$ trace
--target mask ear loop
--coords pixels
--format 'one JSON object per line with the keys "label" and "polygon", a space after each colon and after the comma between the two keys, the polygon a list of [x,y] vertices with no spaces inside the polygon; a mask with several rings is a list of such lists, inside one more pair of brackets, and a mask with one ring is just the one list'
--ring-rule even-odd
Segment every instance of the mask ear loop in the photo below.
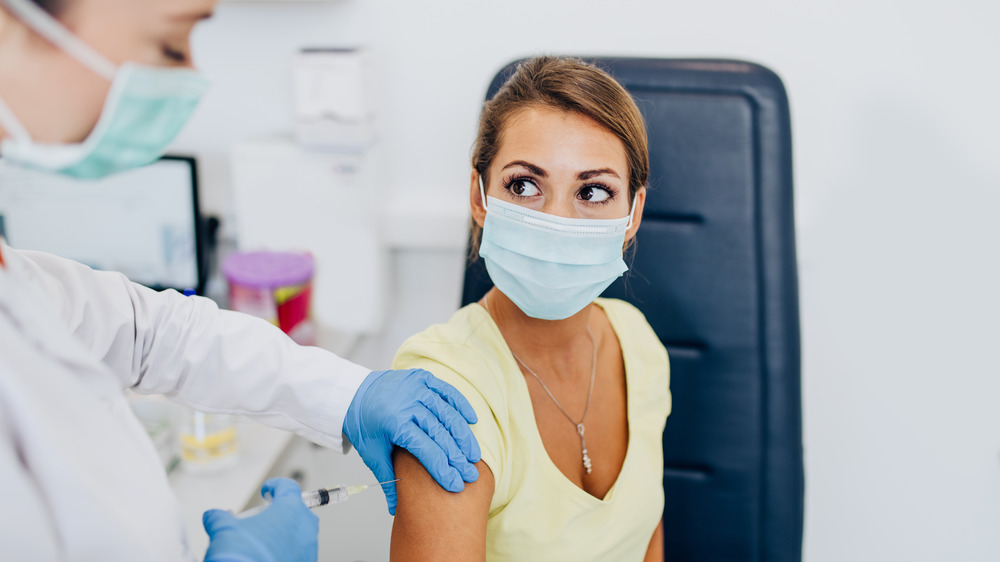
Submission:
{"label": "mask ear loop", "polygon": [[482,177],[482,174],[479,174],[478,177],[479,186],[481,197],[483,207],[488,213],[489,211],[487,206],[487,202],[485,194],[484,185]]}
{"label": "mask ear loop", "polygon": [[3,5],[20,20],[34,31],[96,73],[109,81],[113,81],[118,67],[86,43],[81,40],[51,15],[29,0],[0,0]]}
{"label": "mask ear loop", "polygon": [[638,197],[634,196],[629,216],[629,220],[625,228],[626,231],[632,227],[634,220],[634,214]]}
{"label": "mask ear loop", "polygon": [[19,119],[15,116],[13,112],[4,101],[0,98],[0,123],[8,134],[16,141],[23,142],[30,142],[31,138],[30,134]]}

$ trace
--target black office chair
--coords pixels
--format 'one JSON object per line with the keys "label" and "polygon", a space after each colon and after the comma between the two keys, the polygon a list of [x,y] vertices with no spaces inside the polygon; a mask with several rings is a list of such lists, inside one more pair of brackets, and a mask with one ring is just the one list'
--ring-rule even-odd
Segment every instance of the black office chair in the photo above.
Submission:
{"label": "black office chair", "polygon": [[[633,95],[647,122],[652,176],[630,271],[603,295],[625,299],[640,308],[670,353],[673,408],[664,433],[665,559],[674,562],[788,562],[801,560],[804,483],[801,426],[800,351],[789,110],[781,79],[764,67],[740,61],[603,58],[589,60],[613,75]],[[492,286],[482,259],[467,265],[462,304],[476,301]],[[502,70],[490,84],[488,100],[516,68],[516,61]]]}

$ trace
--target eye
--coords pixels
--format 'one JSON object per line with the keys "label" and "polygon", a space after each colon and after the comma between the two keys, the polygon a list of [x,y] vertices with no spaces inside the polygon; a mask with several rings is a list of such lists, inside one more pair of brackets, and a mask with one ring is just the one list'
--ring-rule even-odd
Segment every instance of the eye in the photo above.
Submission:
{"label": "eye", "polygon": [[537,186],[532,180],[525,178],[515,178],[510,180],[505,187],[513,194],[520,197],[532,197],[538,195],[540,191]]}
{"label": "eye", "polygon": [[188,61],[188,56],[183,50],[179,50],[163,44],[162,48],[162,52],[165,57],[170,60],[182,64],[186,64]]}
{"label": "eye", "polygon": [[602,203],[612,198],[611,192],[605,187],[589,185],[584,187],[579,191],[578,196],[581,199],[593,203]]}

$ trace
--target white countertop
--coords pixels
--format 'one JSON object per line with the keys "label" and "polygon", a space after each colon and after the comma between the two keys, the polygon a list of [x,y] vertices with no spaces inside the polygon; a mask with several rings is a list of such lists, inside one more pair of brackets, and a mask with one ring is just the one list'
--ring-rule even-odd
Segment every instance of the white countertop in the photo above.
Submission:
{"label": "white countertop", "polygon": [[184,523],[191,549],[200,560],[209,543],[202,524],[202,515],[206,510],[216,508],[240,511],[258,497],[260,486],[269,475],[277,462],[282,458],[294,435],[290,433],[265,426],[245,418],[236,418],[239,447],[237,463],[211,472],[188,472],[182,464],[170,473],[169,480],[181,503]]}

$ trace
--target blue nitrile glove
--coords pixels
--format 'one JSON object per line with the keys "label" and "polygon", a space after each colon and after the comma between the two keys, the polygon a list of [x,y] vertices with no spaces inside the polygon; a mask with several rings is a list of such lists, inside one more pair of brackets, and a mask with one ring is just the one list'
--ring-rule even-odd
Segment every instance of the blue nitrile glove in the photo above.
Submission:
{"label": "blue nitrile glove", "polygon": [[[441,486],[452,492],[464,490],[464,482],[474,482],[478,477],[478,469],[473,465],[481,459],[480,448],[468,424],[478,422],[475,412],[464,396],[452,386],[422,369],[372,372],[361,384],[347,412],[343,432],[379,481],[386,482],[394,479],[392,460],[393,445],[404,448],[414,455]],[[382,486],[386,497],[390,514],[394,515],[396,507],[396,487],[393,481]]]}
{"label": "blue nitrile glove", "polygon": [[282,562],[287,561],[316,562],[318,554],[318,517],[302,502],[300,486],[293,480],[286,478],[272,478],[265,482],[261,490],[262,496],[270,495],[273,501],[269,507],[259,514],[243,519],[237,519],[231,512],[220,510],[207,510],[203,516],[203,523],[210,540],[204,562]]}

